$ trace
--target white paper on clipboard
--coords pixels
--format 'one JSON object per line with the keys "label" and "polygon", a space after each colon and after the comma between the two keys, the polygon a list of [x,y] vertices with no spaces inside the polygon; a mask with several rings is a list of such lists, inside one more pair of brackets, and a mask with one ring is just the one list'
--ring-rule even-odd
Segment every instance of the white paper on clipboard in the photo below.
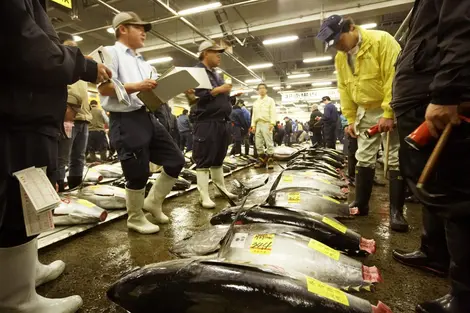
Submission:
{"label": "white paper on clipboard", "polygon": [[200,89],[207,89],[212,90],[213,88],[208,76],[205,68],[193,67],[175,67],[169,72],[165,74],[167,75],[171,75],[178,72],[185,70],[189,72],[197,81],[200,85],[195,88]]}
{"label": "white paper on clipboard", "polygon": [[112,58],[111,56],[106,50],[103,46],[101,46],[99,47],[89,54],[89,56],[91,56],[95,62],[103,64],[111,64],[112,62]]}

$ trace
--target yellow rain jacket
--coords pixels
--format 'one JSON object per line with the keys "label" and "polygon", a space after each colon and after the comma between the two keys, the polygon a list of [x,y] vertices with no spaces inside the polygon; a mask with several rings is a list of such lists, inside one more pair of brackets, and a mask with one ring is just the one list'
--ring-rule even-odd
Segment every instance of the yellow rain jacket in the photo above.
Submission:
{"label": "yellow rain jacket", "polygon": [[348,57],[346,52],[338,52],[336,56],[335,61],[342,111],[349,124],[355,123],[356,119],[356,113],[358,107],[369,109],[381,107],[384,111],[383,117],[388,118],[394,118],[393,111],[390,106],[392,95],[392,84],[395,74],[395,66],[396,60],[401,50],[399,43],[389,34],[383,31],[365,30],[358,27],[362,39],[362,43],[355,62],[355,72],[353,73],[348,63]]}

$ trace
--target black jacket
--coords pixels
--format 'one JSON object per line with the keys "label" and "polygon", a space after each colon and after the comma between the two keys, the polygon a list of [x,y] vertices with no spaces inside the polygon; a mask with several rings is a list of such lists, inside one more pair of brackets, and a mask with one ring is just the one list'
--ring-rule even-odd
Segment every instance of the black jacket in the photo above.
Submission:
{"label": "black jacket", "polygon": [[230,116],[231,121],[233,122],[236,127],[240,127],[242,135],[246,135],[247,134],[250,127],[250,126],[245,118],[241,108],[237,105],[233,106],[232,112]]}
{"label": "black jacket", "polygon": [[286,133],[288,134],[292,134],[293,130],[293,126],[292,121],[290,118],[289,120],[285,122],[285,126],[284,128]]}
{"label": "black jacket", "polygon": [[1,64],[0,69],[3,79],[0,88],[0,128],[18,131],[33,131],[56,137],[61,128],[66,108],[67,94],[67,86],[80,79],[91,82],[96,81],[97,75],[97,64],[93,61],[86,59],[77,47],[72,47],[60,45],[58,37],[50,21],[39,0],[1,0],[0,5],[0,27],[4,30],[0,34],[0,40],[5,46],[0,51]]}
{"label": "black jacket", "polygon": [[310,117],[309,126],[309,130],[314,133],[321,133],[322,129],[322,121],[320,120],[317,121],[316,118],[318,117],[322,118],[323,116],[323,115],[318,109],[314,111],[313,110]]}
{"label": "black jacket", "polygon": [[393,85],[393,98],[391,104],[397,116],[420,104],[432,103],[444,105],[458,104],[464,101],[470,100],[470,55],[469,51],[470,27],[470,1],[454,0],[416,0],[409,26],[410,27],[406,44],[397,61],[396,76]]}

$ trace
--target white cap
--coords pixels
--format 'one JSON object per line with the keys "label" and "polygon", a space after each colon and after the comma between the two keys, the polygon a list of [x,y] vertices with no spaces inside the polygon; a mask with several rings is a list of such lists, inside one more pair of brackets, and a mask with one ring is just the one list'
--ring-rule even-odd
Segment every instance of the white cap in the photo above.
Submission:
{"label": "white cap", "polygon": [[221,52],[221,53],[225,51],[225,49],[215,44],[214,42],[210,41],[205,41],[201,43],[199,47],[198,52],[201,53],[208,50]]}

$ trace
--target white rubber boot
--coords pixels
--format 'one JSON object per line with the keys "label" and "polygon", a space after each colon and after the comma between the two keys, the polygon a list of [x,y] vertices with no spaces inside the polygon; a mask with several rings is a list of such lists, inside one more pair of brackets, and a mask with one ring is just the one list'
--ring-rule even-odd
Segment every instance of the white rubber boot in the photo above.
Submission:
{"label": "white rubber boot", "polygon": [[39,259],[36,263],[35,288],[41,285],[56,279],[64,272],[65,268],[65,263],[62,261],[58,260],[48,265],[45,265],[39,262]]}
{"label": "white rubber boot", "polygon": [[197,182],[198,188],[200,195],[199,201],[203,207],[204,208],[209,209],[213,209],[217,206],[216,205],[210,198],[209,191],[209,170],[207,169],[199,169],[195,172],[197,172]]}
{"label": "white rubber boot", "polygon": [[22,245],[10,248],[0,248],[0,313],[73,313],[79,310],[83,303],[81,297],[75,296],[59,299],[51,299],[45,298],[37,294],[35,289],[36,273],[36,266],[38,262],[37,251],[37,240],[35,239]]}
{"label": "white rubber boot", "polygon": [[165,224],[169,222],[169,218],[162,212],[162,208],[163,202],[172,189],[177,179],[167,175],[163,170],[150,190],[148,195],[144,202],[143,209],[146,211],[150,212],[157,223]]}
{"label": "white rubber boot", "polygon": [[147,220],[143,211],[143,208],[145,196],[145,188],[140,190],[132,190],[126,188],[126,204],[127,208],[128,216],[127,224],[128,228],[142,234],[151,234],[159,232],[160,229],[159,226],[153,224]]}
{"label": "white rubber boot", "polygon": [[[223,172],[223,168],[221,167],[212,167],[210,170],[212,179],[214,183],[222,189],[230,199],[234,200],[238,199],[238,196],[229,192],[226,187]],[[214,185],[215,191],[217,196],[222,196],[222,195],[218,189]]]}

